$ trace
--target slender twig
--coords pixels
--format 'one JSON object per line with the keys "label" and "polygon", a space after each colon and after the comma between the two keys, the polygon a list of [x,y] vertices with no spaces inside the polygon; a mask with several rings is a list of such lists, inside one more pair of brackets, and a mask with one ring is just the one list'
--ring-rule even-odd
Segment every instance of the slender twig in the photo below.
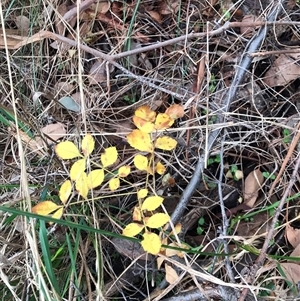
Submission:
{"label": "slender twig", "polygon": [[224,152],[224,148],[225,136],[224,134],[221,142],[220,157],[220,167],[219,172],[220,172],[218,184],[218,189],[220,204],[222,216],[222,229],[220,234],[220,238],[222,241],[224,246],[225,258],[225,264],[231,283],[235,283],[235,279],[231,266],[229,258],[227,254],[229,254],[228,241],[222,237],[223,235],[223,237],[227,236],[227,232],[229,225],[229,221],[227,217],[226,212],[223,196],[222,187],[223,178],[224,174],[224,158],[223,156]]}

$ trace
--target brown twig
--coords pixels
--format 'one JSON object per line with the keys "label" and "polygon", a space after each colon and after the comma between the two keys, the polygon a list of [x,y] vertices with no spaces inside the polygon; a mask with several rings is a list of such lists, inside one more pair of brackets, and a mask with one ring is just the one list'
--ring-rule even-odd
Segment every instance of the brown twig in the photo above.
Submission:
{"label": "brown twig", "polygon": [[77,11],[81,12],[85,10],[92,4],[96,1],[94,0],[84,0],[86,1],[82,1],[79,5],[79,9],[77,6],[77,5],[69,10],[69,11],[64,14],[63,19],[67,22],[71,20],[77,13]]}

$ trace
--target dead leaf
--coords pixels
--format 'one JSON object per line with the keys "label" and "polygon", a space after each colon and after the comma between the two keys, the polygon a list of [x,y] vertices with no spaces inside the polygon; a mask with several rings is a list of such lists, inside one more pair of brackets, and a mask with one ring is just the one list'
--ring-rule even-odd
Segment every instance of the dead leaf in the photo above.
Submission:
{"label": "dead leaf", "polygon": [[162,18],[160,14],[156,11],[152,11],[154,10],[150,11],[147,11],[147,12],[153,20],[160,24],[162,23]]}
{"label": "dead leaf", "polygon": [[291,245],[295,248],[300,244],[300,229],[297,229],[293,228],[289,223],[285,228],[286,234],[287,239]]}
{"label": "dead leaf", "polygon": [[15,21],[16,25],[21,32],[21,35],[25,36],[28,35],[30,23],[30,21],[26,16],[22,15],[21,16],[17,16]]}
{"label": "dead leaf", "polygon": [[[251,26],[254,22],[261,21],[261,19],[256,17],[255,15],[245,15],[242,20],[241,22],[243,26],[240,27],[240,30],[241,34],[245,37],[252,37],[255,33],[255,29],[259,27],[254,28],[256,27]],[[248,25],[250,26],[247,26]]]}
{"label": "dead leaf", "polygon": [[[65,126],[61,123],[57,123],[53,124],[50,124],[41,129],[41,131],[55,141],[65,136],[66,135],[66,131]],[[49,139],[47,139],[48,143],[49,143],[53,142]]]}
{"label": "dead leaf", "polygon": [[245,180],[244,187],[244,192],[243,194],[244,198],[244,202],[248,207],[253,208],[253,207],[258,196],[258,193],[264,180],[264,178],[260,170],[256,169],[249,173]]}
{"label": "dead leaf", "polygon": [[267,71],[263,80],[269,87],[282,86],[283,86],[287,85],[290,81],[294,80],[300,76],[300,67],[297,62],[293,59],[291,55],[288,56],[284,54],[280,54],[276,60],[274,62],[270,69]]}
{"label": "dead leaf", "polygon": [[74,87],[74,85],[67,82],[65,82],[61,81],[63,82],[56,82],[55,85],[55,90],[59,93],[64,93],[69,94],[73,91]]}
{"label": "dead leaf", "polygon": [[291,282],[294,284],[297,284],[300,280],[300,268],[299,264],[294,263],[290,262],[285,262],[287,263],[281,263],[280,265],[285,274],[286,278]]}
{"label": "dead leaf", "polygon": [[92,66],[89,72],[89,81],[90,85],[96,85],[106,82],[107,78],[106,73],[106,64],[101,59],[97,59],[97,60]]}
{"label": "dead leaf", "polygon": [[[19,130],[19,136],[25,147],[24,151],[28,151],[28,149],[35,153],[40,157],[47,156],[47,154],[43,146],[41,146],[41,144],[33,138],[29,137],[25,132],[20,129]],[[9,129],[10,134],[16,138],[14,139],[18,139],[18,135],[16,131],[15,126],[12,122],[11,125],[11,127]]]}
{"label": "dead leaf", "polygon": [[170,284],[174,284],[179,278],[177,274],[177,273],[174,268],[173,268],[167,264],[165,264],[166,278],[167,282]]}
{"label": "dead leaf", "polygon": [[4,36],[3,31],[4,30],[0,29],[0,49],[6,48],[5,47],[5,42],[6,40],[8,50],[9,49],[16,49],[15,47],[22,41],[26,39],[27,37],[21,35],[21,31],[20,30],[10,29],[5,29],[6,37],[4,40]]}
{"label": "dead leaf", "polygon": [[[97,13],[106,14],[109,10],[111,5],[110,1],[100,1],[96,4],[94,4],[95,10],[94,8],[95,12],[97,8]],[[93,5],[91,8],[93,9]]]}
{"label": "dead leaf", "polygon": [[[300,257],[300,242],[295,248],[291,254],[290,253],[290,257]],[[298,228],[297,230],[299,230]],[[298,263],[299,265],[299,262]]]}

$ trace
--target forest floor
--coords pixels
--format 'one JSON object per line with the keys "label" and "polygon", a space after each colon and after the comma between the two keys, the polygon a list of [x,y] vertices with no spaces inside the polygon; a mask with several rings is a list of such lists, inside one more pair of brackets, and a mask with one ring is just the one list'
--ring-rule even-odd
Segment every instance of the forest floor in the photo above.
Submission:
{"label": "forest floor", "polygon": [[0,300],[173,300],[222,300],[226,301],[261,300],[298,300],[300,293],[300,225],[299,221],[300,193],[299,165],[300,161],[300,0],[238,0],[203,0],[113,1],[5,0],[0,2],[0,159]]}

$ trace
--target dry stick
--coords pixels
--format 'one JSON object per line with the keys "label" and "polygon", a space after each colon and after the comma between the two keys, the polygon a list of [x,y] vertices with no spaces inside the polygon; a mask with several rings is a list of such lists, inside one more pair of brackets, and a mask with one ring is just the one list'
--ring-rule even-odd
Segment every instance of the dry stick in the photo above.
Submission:
{"label": "dry stick", "polygon": [[79,8],[77,8],[77,5],[64,14],[63,19],[67,22],[68,22],[76,15],[78,10],[81,12],[85,10],[96,1],[94,0],[85,0],[79,4]]}
{"label": "dry stick", "polygon": [[275,24],[286,25],[300,25],[300,22],[294,22],[290,21],[282,22],[265,22],[259,21],[261,22],[253,22],[248,24],[240,22],[227,22],[222,26],[216,30],[211,31],[202,33],[192,33],[175,38],[162,42],[160,42],[147,46],[131,50],[110,56],[114,59],[118,59],[132,55],[137,54],[144,53],[144,52],[167,46],[181,42],[189,39],[198,38],[204,38],[208,36],[210,37],[218,35],[231,28],[242,27],[251,27],[277,25]]}

